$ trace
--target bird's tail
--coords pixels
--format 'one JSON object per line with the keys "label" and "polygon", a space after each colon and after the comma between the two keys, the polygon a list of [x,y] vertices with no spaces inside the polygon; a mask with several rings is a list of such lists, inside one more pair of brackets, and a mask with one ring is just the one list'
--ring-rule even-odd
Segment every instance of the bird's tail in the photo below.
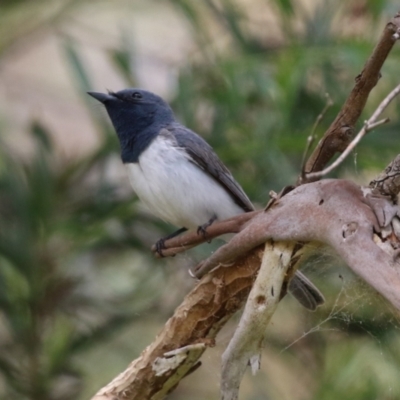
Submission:
{"label": "bird's tail", "polygon": [[316,308],[324,303],[325,299],[323,295],[319,290],[304,274],[297,270],[295,275],[289,284],[289,290],[292,295],[306,308],[312,311],[316,310]]}

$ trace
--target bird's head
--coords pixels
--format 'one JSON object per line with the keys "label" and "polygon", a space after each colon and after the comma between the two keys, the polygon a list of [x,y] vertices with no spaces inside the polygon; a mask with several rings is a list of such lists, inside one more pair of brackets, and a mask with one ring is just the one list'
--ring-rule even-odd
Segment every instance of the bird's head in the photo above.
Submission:
{"label": "bird's head", "polygon": [[169,106],[162,98],[151,92],[139,89],[133,88],[114,92],[109,91],[108,93],[88,92],[89,95],[93,97],[104,105],[115,128],[120,138],[137,134],[154,124],[161,126],[174,121],[174,117],[173,112]]}

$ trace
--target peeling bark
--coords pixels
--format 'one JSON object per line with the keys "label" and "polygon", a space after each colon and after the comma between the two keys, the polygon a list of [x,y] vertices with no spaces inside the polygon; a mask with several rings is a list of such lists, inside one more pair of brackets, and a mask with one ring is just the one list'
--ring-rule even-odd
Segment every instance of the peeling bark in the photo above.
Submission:
{"label": "peeling bark", "polygon": [[397,203],[397,196],[399,192],[400,182],[400,155],[398,155],[385,169],[377,178],[370,182],[369,186],[373,191],[374,195],[376,193],[382,196],[387,196],[391,198],[393,202]]}
{"label": "peeling bark", "polygon": [[280,294],[286,272],[291,264],[295,243],[276,243],[270,241],[265,244],[263,260],[257,278],[249,295],[242,317],[233,337],[222,356],[221,396],[222,400],[237,400],[240,383],[248,365],[252,368],[253,374],[259,369],[260,363],[262,344],[268,323],[275,311],[280,299]]}
{"label": "peeling bark", "polygon": [[[250,291],[260,265],[263,252],[263,246],[250,254],[235,261],[232,269],[219,269],[201,279],[194,289],[188,294],[151,345],[146,348],[139,357],[130,364],[127,369],[96,394],[92,400],[116,400],[161,399],[178,384],[181,379],[191,371],[206,348],[214,346],[214,338],[221,328],[230,317],[242,307]],[[173,361],[168,364],[165,360],[174,356]],[[164,362],[165,368],[159,367]]]}
{"label": "peeling bark", "polygon": [[[392,222],[394,215],[399,212],[398,206],[394,205],[382,196],[380,200],[380,207],[376,209],[376,201],[369,192],[361,189],[358,185],[346,180],[325,180],[300,186],[275,203],[267,212],[258,215],[238,234],[228,243],[220,248],[210,257],[199,265],[196,272],[202,274],[220,265],[227,264],[235,258],[270,239],[277,241],[320,242],[333,248],[355,273],[366,281],[400,310],[400,267],[395,260],[394,247],[391,255],[384,252],[374,240],[374,232],[378,233]],[[379,216],[383,209],[389,210],[383,219]]]}

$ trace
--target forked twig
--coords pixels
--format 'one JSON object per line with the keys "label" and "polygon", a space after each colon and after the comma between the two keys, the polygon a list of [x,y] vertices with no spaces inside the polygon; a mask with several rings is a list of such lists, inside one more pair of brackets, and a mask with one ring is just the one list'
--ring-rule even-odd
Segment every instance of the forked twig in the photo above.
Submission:
{"label": "forked twig", "polygon": [[363,110],[370,93],[375,86],[381,76],[380,71],[385,60],[399,37],[400,27],[400,13],[397,13],[393,19],[386,25],[380,39],[360,74],[356,77],[355,84],[341,110],[312,153],[307,161],[305,169],[307,179],[303,179],[300,174],[297,184],[302,184],[312,181],[310,173],[321,171],[328,163],[336,153],[344,151],[353,138],[352,131]]}
{"label": "forked twig", "polygon": [[347,147],[343,153],[328,167],[320,171],[307,174],[305,176],[307,180],[313,180],[318,179],[326,175],[339,166],[347,157],[354,149],[364,136],[370,131],[374,129],[379,126],[389,122],[389,118],[387,118],[377,121],[378,118],[387,107],[394,99],[394,98],[400,94],[400,85],[399,83],[380,104],[372,115],[369,120],[365,121],[363,128],[359,132],[356,136]]}

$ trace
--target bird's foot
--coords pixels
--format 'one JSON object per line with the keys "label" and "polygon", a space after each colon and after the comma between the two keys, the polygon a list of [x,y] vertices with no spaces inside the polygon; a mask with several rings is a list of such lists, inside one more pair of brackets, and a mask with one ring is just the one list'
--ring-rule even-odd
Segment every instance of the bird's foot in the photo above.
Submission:
{"label": "bird's foot", "polygon": [[164,256],[163,253],[163,249],[165,249],[165,238],[160,238],[155,244],[156,251],[161,258],[165,257]]}
{"label": "bird's foot", "polygon": [[184,228],[179,229],[171,234],[159,239],[155,244],[155,250],[159,255],[160,257],[164,257],[163,252],[163,251],[166,247],[165,242],[169,239],[171,239],[188,230],[187,229],[187,228],[182,227]]}
{"label": "bird's foot", "polygon": [[[214,216],[208,222],[204,224],[199,226],[197,229],[197,233],[198,235],[202,235],[205,240],[207,237],[207,229],[217,218],[218,217]],[[206,241],[209,243],[211,242],[211,239]]]}

